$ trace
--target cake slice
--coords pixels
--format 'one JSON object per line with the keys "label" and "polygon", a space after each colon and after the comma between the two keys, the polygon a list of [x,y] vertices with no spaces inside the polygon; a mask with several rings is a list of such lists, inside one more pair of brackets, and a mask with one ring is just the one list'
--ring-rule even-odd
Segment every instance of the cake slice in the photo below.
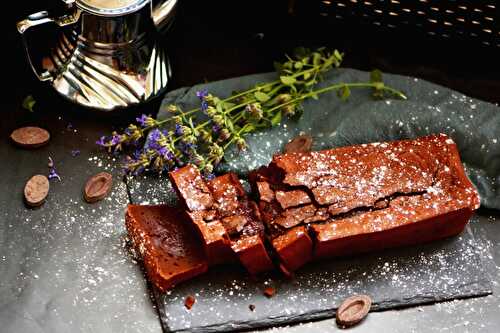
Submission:
{"label": "cake slice", "polygon": [[187,223],[191,222],[194,226],[201,238],[204,249],[210,265],[214,265],[227,263],[235,261],[234,254],[230,247],[230,242],[229,235],[222,224],[216,211],[212,194],[198,169],[192,165],[185,166],[169,173],[170,180],[177,193],[181,208],[184,209]]}
{"label": "cake slice", "polygon": [[203,240],[206,254],[211,265],[230,263],[238,259],[250,274],[258,274],[270,270],[274,267],[265,247],[263,239],[264,235],[264,228],[257,205],[253,201],[249,200],[236,174],[228,173],[207,181],[203,179],[197,168],[191,164],[170,173],[170,178],[174,186],[190,220],[196,227]]}
{"label": "cake slice", "polygon": [[479,208],[479,198],[476,190],[465,175],[455,143],[447,135],[441,134],[409,140],[359,145],[315,152],[293,153],[274,156],[270,165],[253,172],[250,176],[253,188],[260,198],[259,206],[274,248],[287,270],[295,270],[310,260],[351,254],[391,247],[421,243],[456,235],[461,232],[475,209]]}
{"label": "cake slice", "polygon": [[147,275],[150,281],[162,291],[168,290],[179,283],[190,279],[207,271],[208,263],[201,241],[185,216],[182,210],[164,205],[128,205],[126,213],[126,227],[134,248],[141,258]]}

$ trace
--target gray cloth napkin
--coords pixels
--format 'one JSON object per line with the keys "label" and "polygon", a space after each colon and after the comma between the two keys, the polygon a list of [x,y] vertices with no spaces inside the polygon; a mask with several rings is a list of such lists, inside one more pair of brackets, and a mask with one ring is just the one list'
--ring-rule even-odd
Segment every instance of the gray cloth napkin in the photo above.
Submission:
{"label": "gray cloth napkin", "polygon": [[[453,90],[416,78],[385,73],[383,82],[406,93],[408,100],[373,100],[368,89],[357,89],[352,91],[349,100],[345,102],[341,101],[334,92],[324,94],[317,100],[309,100],[305,102],[303,116],[297,121],[285,120],[277,127],[248,136],[247,141],[249,148],[240,154],[235,148],[227,153],[225,163],[219,167],[221,172],[232,171],[242,175],[253,169],[270,162],[273,154],[282,150],[283,145],[299,133],[308,133],[314,137],[314,150],[364,143],[412,138],[435,133],[445,133],[451,136],[457,144],[468,175],[480,193],[482,206],[494,209],[500,209],[500,108],[490,103],[471,98]],[[211,93],[220,97],[226,97],[233,91],[245,90],[260,82],[276,80],[276,73],[265,73],[229,79],[175,90],[166,95],[158,115],[159,120],[171,116],[165,111],[168,104],[176,104],[186,110],[200,105],[195,92],[205,88]],[[338,82],[369,81],[369,73],[352,69],[339,69],[330,72],[318,87],[329,85]]]}

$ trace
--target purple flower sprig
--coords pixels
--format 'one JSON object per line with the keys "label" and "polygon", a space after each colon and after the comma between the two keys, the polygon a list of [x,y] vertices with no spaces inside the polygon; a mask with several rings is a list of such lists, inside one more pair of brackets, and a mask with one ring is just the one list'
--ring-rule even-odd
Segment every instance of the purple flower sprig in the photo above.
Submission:
{"label": "purple flower sprig", "polygon": [[369,88],[376,92],[377,96],[392,96],[406,98],[401,92],[384,85],[378,72],[375,80],[368,82],[338,83],[315,90],[316,84],[321,81],[323,74],[340,65],[344,55],[335,50],[330,52],[322,48],[314,51],[304,49],[277,66],[279,80],[258,84],[248,90],[236,93],[224,99],[214,95],[206,89],[196,90],[197,107],[188,111],[183,111],[179,105],[167,105],[164,109],[170,116],[162,120],[158,120],[149,115],[141,115],[121,133],[115,132],[108,136],[103,136],[95,143],[110,152],[126,152],[125,171],[130,174],[136,175],[146,171],[162,172],[169,171],[189,163],[197,166],[208,178],[213,177],[213,172],[224,159],[226,152],[234,145],[241,151],[247,148],[246,136],[256,131],[279,125],[284,117],[299,117],[303,109],[302,104],[304,100],[311,98],[316,99],[320,94],[336,90],[342,100],[348,99],[351,88]]}
{"label": "purple flower sprig", "polygon": [[200,99],[201,104],[200,107],[201,111],[206,112],[208,108],[209,104],[207,100],[207,96],[209,96],[208,90],[207,89],[203,89],[201,90],[196,92],[196,96]]}
{"label": "purple flower sprig", "polygon": [[48,159],[48,163],[47,165],[49,169],[48,180],[56,179],[59,181],[61,181],[61,177],[60,176],[57,172],[52,158],[49,155]]}

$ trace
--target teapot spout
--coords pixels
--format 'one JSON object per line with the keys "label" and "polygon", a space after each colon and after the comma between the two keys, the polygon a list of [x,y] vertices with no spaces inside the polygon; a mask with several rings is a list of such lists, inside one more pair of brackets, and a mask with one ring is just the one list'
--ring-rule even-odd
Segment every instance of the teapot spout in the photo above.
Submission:
{"label": "teapot spout", "polygon": [[157,30],[161,32],[165,32],[170,26],[173,20],[175,13],[175,8],[177,4],[178,0],[151,0],[152,6],[152,16],[154,23],[157,28]]}

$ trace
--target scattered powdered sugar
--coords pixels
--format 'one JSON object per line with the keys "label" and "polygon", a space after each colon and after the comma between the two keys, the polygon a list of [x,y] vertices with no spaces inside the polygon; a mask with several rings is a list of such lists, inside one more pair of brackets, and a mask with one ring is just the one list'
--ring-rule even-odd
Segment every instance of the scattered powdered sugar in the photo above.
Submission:
{"label": "scattered powdered sugar", "polygon": [[[7,210],[4,217],[14,220],[4,231],[5,243],[2,247],[5,251],[0,257],[0,266],[4,263],[13,267],[5,278],[27,312],[37,313],[41,327],[51,330],[50,321],[53,314],[64,318],[64,322],[95,331],[100,328],[122,325],[124,331],[152,331],[159,328],[140,266],[130,257],[126,242],[124,223],[125,208],[129,200],[126,186],[121,180],[119,167],[115,158],[98,153],[90,153],[81,147],[83,156],[76,158],[68,156],[71,161],[61,159],[57,169],[63,176],[61,182],[51,184],[50,194],[43,206],[34,210],[20,206],[14,210]],[[87,178],[102,171],[115,173],[111,193],[99,202],[90,205],[83,198],[83,187]],[[80,321],[85,318],[85,323]]]}
{"label": "scattered powdered sugar", "polygon": [[[92,314],[100,312],[109,314],[107,323],[111,329],[116,321],[128,323],[127,331],[158,331],[158,327],[150,325],[147,320],[154,316],[141,270],[126,248],[124,224],[124,210],[128,201],[127,189],[134,203],[155,204],[176,201],[167,177],[141,176],[128,180],[128,189],[116,178],[112,193],[100,203],[89,205],[81,198],[81,174],[91,175],[87,169],[120,173],[120,158],[86,154],[81,152],[82,167],[77,171],[61,168],[60,172],[67,176],[51,190],[49,201],[38,210],[21,210],[17,212],[4,212],[2,217],[8,218],[10,214],[16,214],[16,221],[33,234],[16,233],[18,226],[9,222],[3,239],[7,253],[0,253],[0,263],[19,262],[19,269],[7,272],[7,281],[14,281],[11,292],[28,308],[47,311],[64,318],[70,326],[78,319],[73,313],[88,314],[88,320],[82,328],[91,331],[95,324]],[[214,268],[205,276],[187,283],[159,297],[162,303],[159,309],[168,319],[168,325],[171,329],[223,323],[238,317],[243,324],[273,316],[295,316],[326,311],[323,315],[331,317],[331,309],[353,293],[367,293],[375,297],[376,308],[409,302],[427,302],[433,297],[445,299],[478,289],[487,291],[490,278],[477,258],[493,260],[492,248],[500,245],[489,241],[475,242],[468,232],[459,238],[422,247],[360,256],[309,265],[298,272],[295,280],[270,279],[254,280],[236,269]],[[450,331],[461,329],[476,331],[484,328],[481,320],[486,313],[498,313],[500,307],[495,295],[479,299],[440,303],[432,307],[419,307],[413,310],[418,314],[411,318],[410,310],[392,313],[405,318],[402,330],[417,327],[431,331],[435,327]],[[438,127],[454,134],[456,121],[466,122],[480,112],[473,100],[461,95],[452,94],[450,100],[441,105],[429,106],[431,121],[415,110],[408,110],[406,119],[392,118],[389,130],[401,135],[413,130],[421,135],[428,134]],[[273,152],[280,151],[284,144],[298,133],[299,125],[288,121],[270,132],[259,132],[249,138],[250,147],[247,152],[228,154],[229,163],[223,167],[243,173],[269,163]],[[301,132],[310,133],[316,138],[315,148],[326,148],[344,141],[345,128],[337,127],[339,121],[319,130],[315,125],[300,126]],[[445,315],[456,320],[443,323],[440,316],[422,326],[426,314],[431,312]],[[187,294],[195,295],[197,301],[191,311],[186,310],[183,303]],[[271,299],[264,298],[261,291],[267,286],[277,287],[277,294]],[[447,107],[454,104],[470,106],[459,117]],[[304,324],[295,328],[320,332],[324,324]],[[26,254],[16,251],[20,244],[28,243],[32,238],[37,240]],[[465,126],[464,139],[468,140],[475,135],[477,128]],[[487,152],[491,144],[497,144],[500,137],[481,144],[480,150]],[[495,264],[487,266],[497,277],[500,273],[500,268]],[[61,186],[72,187],[75,191],[57,191]],[[255,312],[248,311],[248,304],[256,304]],[[498,293],[498,281],[494,278],[494,290]],[[389,106],[398,107],[396,102],[386,101]],[[498,223],[492,216],[487,223]],[[36,319],[43,325],[41,316]],[[437,90],[429,93],[439,95]],[[68,130],[78,132],[71,126]],[[449,115],[443,119],[440,114]]]}
{"label": "scattered powdered sugar", "polygon": [[[338,303],[342,297],[358,292],[366,292],[374,296],[377,306],[382,307],[408,302],[427,302],[437,298],[451,298],[479,290],[488,291],[490,278],[485,273],[479,257],[488,257],[472,239],[470,234],[466,233],[452,241],[441,242],[442,248],[422,247],[426,250],[409,254],[410,249],[403,249],[378,257],[374,254],[368,258],[362,256],[319,264],[317,269],[307,266],[298,272],[294,281],[290,282],[274,279],[253,281],[240,274],[220,268],[215,268],[205,276],[185,284],[162,296],[160,311],[164,311],[165,319],[171,329],[221,324],[233,320],[232,324],[263,320],[271,316],[281,318],[286,315],[298,318],[305,313],[330,309]],[[284,144],[301,132],[313,135],[315,149],[322,149],[347,143],[354,135],[348,131],[357,127],[351,122],[344,122],[339,128],[335,122],[331,122],[329,127],[320,123],[328,110],[314,110],[318,118],[316,127],[307,120],[297,123],[286,121],[280,126],[269,131],[252,134],[248,139],[249,149],[245,152],[230,151],[226,157],[230,162],[223,166],[221,172],[229,170],[245,175],[249,171],[269,163],[273,153],[281,151]],[[413,136],[436,133],[436,127],[451,135],[461,143],[475,137],[476,128],[465,126],[457,130],[456,124],[474,118],[477,113],[473,100],[453,93],[449,100],[437,105],[428,105],[418,109],[409,108],[399,117],[393,117],[389,120],[388,133],[391,137],[405,135]],[[159,182],[154,185],[141,186],[134,183],[130,185],[133,201],[142,202],[150,198],[159,198],[156,202],[165,202],[167,197],[171,197],[163,182]],[[190,312],[183,307],[183,300],[187,294],[196,294],[197,303]],[[262,290],[269,285],[276,287],[277,293],[271,300],[262,296]],[[426,188],[431,195],[439,195],[441,189],[438,184]],[[409,322],[411,327],[427,328],[419,325],[421,316],[417,315],[414,320]],[[473,326],[473,320],[462,317],[461,325],[468,320],[472,327],[478,327],[478,318]],[[374,182],[385,171],[381,169],[374,173]],[[429,312],[428,307],[419,307],[414,312]],[[400,108],[401,104],[384,102],[389,106]],[[248,311],[248,304],[255,304],[255,311]],[[470,108],[462,109],[462,104],[470,104]],[[488,149],[487,143],[480,149]],[[461,305],[469,302],[458,301]],[[440,94],[431,90],[430,94]],[[400,316],[405,316],[406,310]]]}
{"label": "scattered powdered sugar", "polygon": [[[170,329],[198,329],[205,326],[217,327],[226,325],[235,328],[242,327],[251,322],[259,322],[264,323],[272,317],[275,324],[289,317],[299,320],[314,317],[318,318],[331,317],[331,310],[339,305],[343,299],[353,294],[361,293],[370,295],[374,301],[374,310],[401,305],[421,304],[437,299],[448,299],[473,293],[488,293],[489,284],[479,256],[485,253],[486,249],[474,247],[476,243],[468,231],[455,239],[437,242],[429,245],[364,255],[351,258],[331,260],[307,265],[298,272],[293,280],[285,280],[278,278],[251,279],[244,273],[233,268],[215,267],[208,274],[183,284],[164,294],[155,294],[160,300],[160,310]],[[196,304],[189,312],[184,308],[183,301],[186,295],[196,295]],[[271,298],[264,297],[263,290],[267,287],[276,288],[276,294]],[[256,305],[254,311],[247,310],[250,304]]]}
{"label": "scattered powdered sugar", "polygon": [[87,158],[87,159],[90,164],[95,166],[105,171],[119,173],[122,169],[120,164],[121,160],[118,156],[97,154],[99,155],[92,155]]}
{"label": "scattered powdered sugar", "polygon": [[[335,263],[322,263],[321,269],[305,267],[297,273],[296,280],[289,282],[276,279],[251,281],[242,274],[216,267],[208,275],[179,287],[163,296],[160,311],[165,311],[165,316],[171,329],[186,327],[192,328],[235,320],[232,325],[275,316],[280,319],[282,315],[301,316],[300,312],[330,309],[344,296],[357,292],[368,292],[377,297],[379,306],[391,306],[391,300],[396,300],[395,304],[402,301],[428,302],[436,297],[452,298],[474,290],[487,291],[489,277],[483,276],[484,270],[479,257],[485,255],[467,233],[458,238],[440,243],[443,249],[425,250],[407,256],[409,249],[394,251],[400,257],[371,257],[372,263],[363,256],[340,260]],[[330,126],[309,126],[309,120],[296,122],[287,122],[269,131],[255,133],[248,138],[249,148],[246,152],[229,152],[227,157],[230,162],[223,166],[221,172],[232,170],[244,175],[249,171],[269,163],[273,153],[281,151],[284,144],[301,132],[313,135],[315,149],[325,149],[349,141],[349,128],[339,127],[332,121]],[[406,135],[423,135],[435,133],[436,127],[449,134],[457,133],[456,123],[475,118],[476,106],[471,99],[453,94],[450,100],[437,105],[429,105],[422,108],[427,110],[410,109],[403,113],[401,118],[395,117],[389,120],[389,134],[393,136]],[[143,189],[149,194],[144,196],[139,185],[131,184],[139,203],[146,197],[160,197],[159,202],[164,202],[169,195],[162,185],[147,186]],[[468,140],[475,135],[475,126],[464,126],[455,138]],[[186,294],[196,294],[197,303],[191,311],[186,311],[182,303]],[[277,295],[271,299],[263,298],[262,291],[268,284],[277,287]],[[438,195],[440,189],[439,184],[426,188],[431,194]],[[469,103],[471,107],[464,111],[449,106]],[[329,110],[316,112],[318,125]],[[255,305],[255,311],[247,313],[249,303]],[[418,327],[419,315],[409,324]],[[416,312],[429,312],[428,307],[419,307]],[[375,180],[384,170],[374,173]],[[329,269],[329,264],[339,267]],[[391,107],[397,105],[385,102]],[[477,320],[471,327],[477,327]],[[440,94],[431,90],[430,94]],[[467,304],[463,300],[456,303]],[[225,277],[221,283],[220,275]]]}
{"label": "scattered powdered sugar", "polygon": [[174,205],[177,201],[177,197],[169,179],[167,175],[155,176],[157,175],[140,175],[142,176],[130,177],[126,177],[126,182],[131,201],[132,204],[150,205],[165,204]]}

